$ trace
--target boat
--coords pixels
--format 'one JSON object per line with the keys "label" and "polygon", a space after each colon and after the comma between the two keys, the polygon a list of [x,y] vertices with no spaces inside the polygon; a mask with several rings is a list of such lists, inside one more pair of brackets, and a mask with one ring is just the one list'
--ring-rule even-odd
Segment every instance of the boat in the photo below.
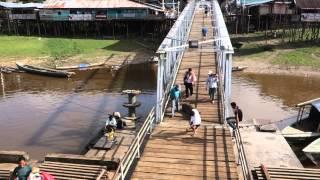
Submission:
{"label": "boat", "polygon": [[63,71],[52,69],[39,67],[28,65],[23,64],[18,62],[16,62],[16,64],[19,70],[22,70],[29,73],[35,74],[48,76],[55,77],[72,77],[70,76],[76,73],[72,72],[69,72]]}
{"label": "boat", "polygon": [[246,66],[234,66],[236,67],[232,67],[232,70],[233,72],[238,71],[244,71],[242,70],[249,68]]}
{"label": "boat", "polygon": [[307,146],[302,150],[305,154],[312,162],[318,166],[320,166],[320,138],[319,138],[315,140]]}
{"label": "boat", "polygon": [[98,63],[81,63],[77,65],[69,66],[56,66],[56,69],[59,70],[77,69],[86,69],[93,68],[97,67],[102,66],[106,63],[105,62],[102,62]]}
{"label": "boat", "polygon": [[285,126],[283,126],[283,121],[281,126],[284,127],[283,129],[279,128],[280,129],[282,134],[287,140],[292,142],[303,141],[311,141],[315,139],[320,137],[320,98],[318,98],[295,105],[299,108],[298,115],[286,122],[288,124]]}

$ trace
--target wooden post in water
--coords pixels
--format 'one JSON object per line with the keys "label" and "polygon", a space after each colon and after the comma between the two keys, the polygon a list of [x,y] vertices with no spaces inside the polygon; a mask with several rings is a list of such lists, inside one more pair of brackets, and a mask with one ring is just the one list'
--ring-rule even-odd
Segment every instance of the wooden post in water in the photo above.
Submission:
{"label": "wooden post in water", "polygon": [[1,76],[0,74],[1,78],[1,84],[3,97],[4,99],[6,95],[5,92],[5,88],[4,77],[2,72],[0,72]]}

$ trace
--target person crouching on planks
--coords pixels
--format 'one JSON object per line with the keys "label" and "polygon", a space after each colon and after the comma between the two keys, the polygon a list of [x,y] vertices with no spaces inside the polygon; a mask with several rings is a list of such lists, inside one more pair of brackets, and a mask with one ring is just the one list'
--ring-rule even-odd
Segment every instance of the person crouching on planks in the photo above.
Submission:
{"label": "person crouching on planks", "polygon": [[194,133],[190,136],[195,136],[196,134],[197,129],[200,127],[201,123],[201,117],[199,111],[196,109],[192,109],[191,113],[190,114],[190,127],[186,129],[186,132],[188,132],[190,128],[193,132]]}

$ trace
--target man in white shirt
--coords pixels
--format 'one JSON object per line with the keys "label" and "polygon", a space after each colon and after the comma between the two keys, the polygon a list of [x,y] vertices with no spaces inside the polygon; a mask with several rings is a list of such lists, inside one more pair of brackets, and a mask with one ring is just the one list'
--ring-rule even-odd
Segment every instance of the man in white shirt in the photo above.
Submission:
{"label": "man in white shirt", "polygon": [[213,72],[211,71],[209,71],[208,76],[206,83],[206,90],[209,90],[209,93],[208,91],[210,98],[210,99],[213,105],[215,97],[215,95],[216,91],[217,93],[218,81],[217,75],[213,74]]}
{"label": "man in white shirt", "polygon": [[193,133],[192,135],[193,137],[196,133],[197,128],[201,125],[201,117],[199,111],[196,109],[192,109],[191,113],[190,116],[191,114],[190,121],[190,128],[187,128],[186,131],[188,132],[189,129],[192,129]]}

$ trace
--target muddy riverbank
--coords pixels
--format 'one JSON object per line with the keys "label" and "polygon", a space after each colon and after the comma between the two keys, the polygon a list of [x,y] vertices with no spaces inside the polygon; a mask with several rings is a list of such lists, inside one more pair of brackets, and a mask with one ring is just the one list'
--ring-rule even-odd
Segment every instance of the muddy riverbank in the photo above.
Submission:
{"label": "muddy riverbank", "polygon": [[310,77],[308,76],[315,77],[320,77],[320,69],[314,67],[306,66],[297,66],[283,65],[279,65],[273,64],[267,61],[263,61],[261,62],[248,59],[249,60],[243,60],[239,61],[235,60],[233,63],[233,66],[244,66],[248,68],[243,71],[247,73],[266,74],[271,74],[286,75],[299,76]]}

